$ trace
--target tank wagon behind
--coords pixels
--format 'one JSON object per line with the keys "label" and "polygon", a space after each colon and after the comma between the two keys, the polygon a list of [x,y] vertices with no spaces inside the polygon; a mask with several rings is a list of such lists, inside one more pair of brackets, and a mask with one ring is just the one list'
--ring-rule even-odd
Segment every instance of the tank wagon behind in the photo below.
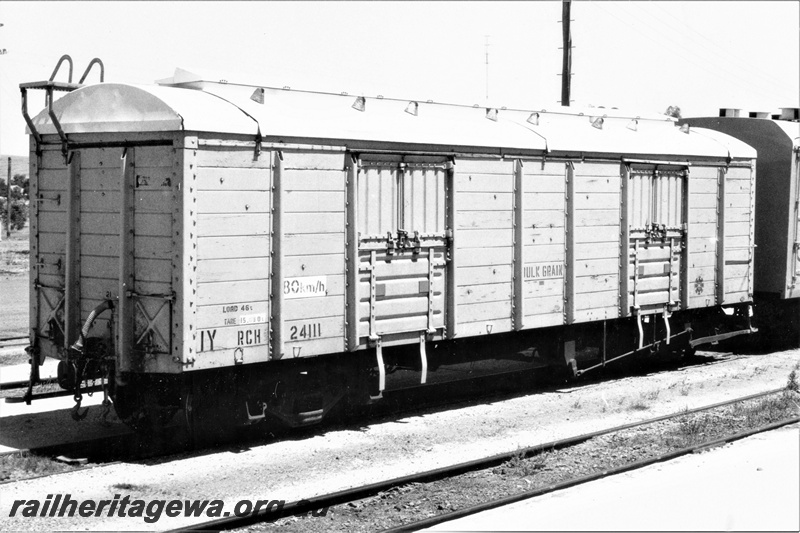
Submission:
{"label": "tank wagon behind", "polygon": [[[115,408],[128,421],[181,410],[190,418],[211,405],[229,406],[233,417],[249,423],[271,415],[294,425],[316,422],[345,395],[378,399],[397,368],[413,370],[417,384],[424,383],[439,369],[462,363],[468,342],[497,335],[543,349],[576,372],[606,364],[606,352],[614,356],[680,349],[750,331],[747,308],[752,297],[754,150],[734,139],[710,130],[680,131],[668,117],[632,117],[604,109],[591,118],[568,108],[554,113],[461,107],[211,83],[182,74],[156,88],[103,83],[76,89],[31,120],[31,193],[36,200],[32,216],[31,337],[34,366],[46,356],[61,358],[65,384],[77,386],[82,376],[111,373]],[[724,324],[723,305],[738,309],[736,320]],[[491,365],[517,357],[497,352]],[[448,375],[469,374],[472,361]]]}

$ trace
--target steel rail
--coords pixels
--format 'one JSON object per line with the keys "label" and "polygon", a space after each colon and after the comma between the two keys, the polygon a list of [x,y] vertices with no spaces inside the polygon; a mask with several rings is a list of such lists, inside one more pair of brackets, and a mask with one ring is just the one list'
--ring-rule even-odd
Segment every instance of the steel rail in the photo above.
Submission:
{"label": "steel rail", "polygon": [[[171,530],[174,533],[188,533],[198,531],[221,531],[242,527],[256,523],[284,518],[373,496],[392,488],[413,483],[428,482],[455,476],[463,473],[485,469],[499,465],[515,457],[529,457],[547,450],[569,447],[603,435],[650,424],[685,415],[706,411],[740,402],[772,395],[787,390],[783,387],[705,406],[605,429],[491,456],[419,473],[404,476],[315,497],[287,503],[279,510],[266,509],[254,514],[242,516],[230,516]],[[405,530],[407,526],[401,526],[400,530]],[[707,442],[703,447],[709,447]]]}
{"label": "steel rail", "polygon": [[[0,390],[5,390],[22,389],[27,387],[29,383],[28,379],[24,380],[12,381],[0,382]],[[40,379],[37,385],[45,385],[52,384],[57,382],[57,378],[55,377]]]}
{"label": "steel rail", "polygon": [[795,423],[800,422],[800,417],[794,417],[744,431],[735,434],[659,455],[655,457],[638,461],[599,472],[536,489],[525,491],[492,501],[414,522],[383,530],[383,533],[395,533],[409,531],[416,531],[446,522],[542,495],[548,493],[593,481],[603,478],[667,461],[705,449],[709,449],[744,438]]}
{"label": "steel rail", "polygon": [[4,337],[0,338],[0,342],[12,341],[21,340],[26,340],[30,338],[26,335],[24,336]]}
{"label": "steel rail", "polygon": [[[64,390],[41,393],[31,396],[33,400],[54,398],[58,397],[73,396],[75,391],[65,390]],[[5,403],[12,404],[23,403],[27,401],[24,397],[11,396],[4,398]],[[94,385],[92,386],[81,389],[81,393],[91,393],[103,391],[103,385]],[[25,386],[27,386],[28,382],[25,382]]]}

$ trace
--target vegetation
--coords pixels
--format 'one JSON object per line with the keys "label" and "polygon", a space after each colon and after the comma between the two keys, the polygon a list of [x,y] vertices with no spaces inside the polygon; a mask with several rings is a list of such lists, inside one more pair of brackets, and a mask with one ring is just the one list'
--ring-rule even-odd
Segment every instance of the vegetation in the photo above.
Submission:
{"label": "vegetation", "polygon": [[791,391],[796,393],[800,392],[800,385],[798,382],[798,377],[797,372],[800,368],[800,363],[798,363],[793,370],[789,374],[786,387],[788,391]]}
{"label": "vegetation", "polygon": [[0,482],[5,481],[9,481],[75,470],[76,468],[48,457],[37,455],[33,453],[25,451],[17,453],[0,456]]}
{"label": "vegetation", "polygon": [[666,115],[677,119],[681,119],[682,117],[681,115],[681,111],[680,107],[676,106],[669,106],[665,112]]}
{"label": "vegetation", "polygon": [[[20,174],[15,174],[11,180],[11,230],[18,231],[24,228],[28,218],[29,192],[29,180],[26,175]],[[4,229],[8,223],[7,194],[7,186],[5,180],[0,179],[0,220]]]}

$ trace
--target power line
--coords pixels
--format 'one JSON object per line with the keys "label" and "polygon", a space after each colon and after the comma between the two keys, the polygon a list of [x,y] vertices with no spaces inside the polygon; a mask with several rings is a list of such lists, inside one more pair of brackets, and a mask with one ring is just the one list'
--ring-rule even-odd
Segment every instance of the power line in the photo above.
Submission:
{"label": "power line", "polygon": [[[769,78],[774,83],[781,83],[782,81],[775,77],[771,72],[761,69],[758,64],[753,64],[743,60],[742,58],[724,48],[719,47],[715,42],[702,33],[699,32],[690,26],[686,25],[671,13],[654,3],[648,4],[666,15],[681,24],[681,30],[687,30],[711,44],[714,49],[700,42],[693,36],[688,36],[688,38],[694,40],[698,45],[721,58],[726,56],[726,60],[736,62],[744,68],[758,73],[759,76]],[[660,19],[656,19],[663,23],[672,29],[677,31],[681,31]]]}
{"label": "power line", "polygon": [[[702,63],[695,59],[692,49],[687,49],[690,55],[686,56],[673,48],[668,50],[668,52],[680,58],[683,62],[692,64],[701,69],[707,70],[711,69],[717,71],[720,75],[737,84],[748,85],[756,92],[762,96],[771,100],[775,96],[770,92],[763,92],[767,87],[760,87],[755,84],[752,79],[747,77],[743,78],[736,75],[727,69],[725,69],[714,63]],[[657,44],[664,44],[657,40],[649,33],[643,32],[637,24],[631,22],[623,19],[596,3],[586,4],[597,8],[629,27],[649,40]],[[653,29],[651,25],[640,21],[635,15],[627,14],[640,23],[638,24]],[[678,43],[678,46],[685,48],[682,44]]]}
{"label": "power line", "polygon": [[[767,85],[759,86],[758,83],[761,79],[749,76],[743,77],[722,66],[717,62],[699,63],[696,59],[696,50],[685,44],[682,39],[673,39],[671,43],[673,45],[668,51],[684,60],[705,69],[710,69],[715,70],[734,82],[748,85],[753,89],[766,96],[767,93],[762,93],[763,90],[767,90]],[[642,20],[633,13],[626,11],[625,14],[631,17],[641,25],[653,30],[658,34],[664,33],[646,22]],[[684,55],[678,52],[675,47],[682,49],[689,55]],[[634,26],[636,30],[653,40],[651,36],[640,31],[638,27]],[[660,24],[661,21],[656,19]],[[683,30],[676,30],[680,32]]]}

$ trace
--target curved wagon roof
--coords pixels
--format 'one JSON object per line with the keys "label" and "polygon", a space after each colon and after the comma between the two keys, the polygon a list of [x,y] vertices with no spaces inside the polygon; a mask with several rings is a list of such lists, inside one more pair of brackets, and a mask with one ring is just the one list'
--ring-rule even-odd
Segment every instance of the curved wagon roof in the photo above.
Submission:
{"label": "curved wagon roof", "polygon": [[[584,109],[564,107],[549,111],[510,109],[493,110],[494,120],[487,119],[487,108],[416,101],[416,115],[406,112],[410,100],[365,97],[363,112],[353,109],[355,95],[325,93],[247,86],[180,77],[176,77],[151,86],[104,83],[79,88],[54,102],[53,109],[65,133],[180,131],[190,131],[263,136],[270,139],[303,138],[326,140],[342,143],[365,141],[558,153],[643,154],[655,156],[744,157],[755,157],[755,151],[744,143],[716,132],[693,127],[688,134],[679,130],[674,119],[662,115],[634,116],[612,109],[594,108]],[[41,134],[56,132],[46,108],[32,120]],[[592,122],[602,117],[602,128],[593,127]]]}
{"label": "curved wagon roof", "polygon": [[768,145],[775,148],[787,149],[790,151],[800,149],[800,122],[785,120],[773,120],[764,118],[742,117],[694,117],[683,119],[682,121],[701,128],[709,128],[714,131],[722,132],[735,138],[742,139],[754,138],[753,145]]}

